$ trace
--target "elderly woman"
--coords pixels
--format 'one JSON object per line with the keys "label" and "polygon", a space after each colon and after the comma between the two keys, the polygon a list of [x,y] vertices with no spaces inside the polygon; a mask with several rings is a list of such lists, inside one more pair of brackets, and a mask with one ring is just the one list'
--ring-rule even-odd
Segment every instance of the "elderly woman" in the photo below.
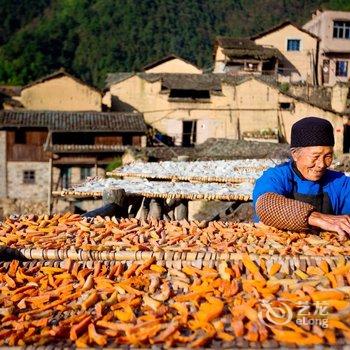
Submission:
{"label": "elderly woman", "polygon": [[339,172],[329,170],[333,157],[334,136],[332,124],[324,119],[313,117],[308,117],[300,120],[293,125],[291,135],[291,152],[292,160],[288,162],[267,170],[257,181],[253,193],[253,201],[256,214],[255,221],[260,221],[267,225],[286,230],[302,231],[314,228],[330,231],[337,232],[342,240],[350,233],[350,178]]}

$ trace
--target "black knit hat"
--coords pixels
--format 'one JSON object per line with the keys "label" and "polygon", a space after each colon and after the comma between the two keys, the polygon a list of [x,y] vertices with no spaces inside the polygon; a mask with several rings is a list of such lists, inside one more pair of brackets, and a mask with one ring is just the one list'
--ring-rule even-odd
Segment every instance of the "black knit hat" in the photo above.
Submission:
{"label": "black knit hat", "polygon": [[321,118],[315,117],[307,117],[300,120],[293,124],[291,132],[291,148],[297,147],[320,146],[334,146],[334,137],[332,124],[327,120]]}

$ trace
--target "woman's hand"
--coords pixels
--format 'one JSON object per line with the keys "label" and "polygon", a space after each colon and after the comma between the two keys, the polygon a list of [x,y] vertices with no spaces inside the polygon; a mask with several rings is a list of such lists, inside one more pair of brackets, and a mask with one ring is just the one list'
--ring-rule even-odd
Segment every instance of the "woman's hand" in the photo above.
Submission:
{"label": "woman's hand", "polygon": [[308,219],[309,225],[317,227],[322,229],[322,230],[334,232],[338,233],[340,240],[343,241],[350,236],[350,215],[336,215],[324,214],[317,212],[312,212]]}

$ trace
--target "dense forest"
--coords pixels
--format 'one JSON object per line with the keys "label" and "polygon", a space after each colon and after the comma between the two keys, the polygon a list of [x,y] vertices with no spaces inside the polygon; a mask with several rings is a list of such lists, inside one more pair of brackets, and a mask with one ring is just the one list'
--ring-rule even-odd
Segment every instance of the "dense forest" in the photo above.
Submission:
{"label": "dense forest", "polygon": [[0,0],[0,17],[2,21],[0,25],[0,83],[15,84],[25,84],[42,76],[51,73],[61,67],[96,86],[103,87],[107,72],[140,70],[143,66],[170,53],[174,53],[193,62],[209,71],[212,65],[212,48],[215,35],[225,35],[247,37],[289,19],[302,25],[316,8],[324,8],[350,11],[350,0],[330,0],[326,2],[321,0],[136,0]]}

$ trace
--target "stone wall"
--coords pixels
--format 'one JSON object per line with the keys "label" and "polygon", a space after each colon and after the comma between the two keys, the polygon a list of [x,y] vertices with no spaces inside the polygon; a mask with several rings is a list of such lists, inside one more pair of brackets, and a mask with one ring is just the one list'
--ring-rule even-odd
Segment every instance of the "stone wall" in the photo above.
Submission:
{"label": "stone wall", "polygon": [[48,212],[47,201],[34,202],[30,199],[18,199],[0,198],[0,220],[11,215],[15,214],[19,215],[32,214],[40,215],[41,214],[47,214]]}
{"label": "stone wall", "polygon": [[289,87],[288,92],[296,96],[301,97],[311,102],[322,106],[326,108],[332,108],[331,100],[332,94],[332,88],[328,87],[313,86],[309,84],[290,84]]}
{"label": "stone wall", "polygon": [[333,86],[332,91],[332,108],[337,111],[339,112],[343,112],[347,109],[348,105],[349,88],[349,84],[339,83],[338,83]]}
{"label": "stone wall", "polygon": [[[34,202],[38,202],[47,201],[48,197],[49,177],[49,162],[7,162],[8,196],[11,199],[28,199]],[[35,184],[25,184],[23,181],[23,171],[31,170],[35,171]]]}
{"label": "stone wall", "polygon": [[6,131],[0,131],[0,197],[6,197],[7,195],[7,189],[6,182],[7,184],[6,164],[7,161],[6,156],[7,152],[6,151]]}
{"label": "stone wall", "polygon": [[282,133],[285,137],[287,142],[290,142],[290,135],[292,126],[296,121],[309,116],[314,116],[326,119],[332,123],[334,130],[335,143],[334,150],[337,155],[341,154],[343,151],[344,129],[344,122],[346,118],[343,118],[341,115],[326,111],[301,101],[294,100],[294,110],[288,110],[280,111],[280,121],[281,125]]}

